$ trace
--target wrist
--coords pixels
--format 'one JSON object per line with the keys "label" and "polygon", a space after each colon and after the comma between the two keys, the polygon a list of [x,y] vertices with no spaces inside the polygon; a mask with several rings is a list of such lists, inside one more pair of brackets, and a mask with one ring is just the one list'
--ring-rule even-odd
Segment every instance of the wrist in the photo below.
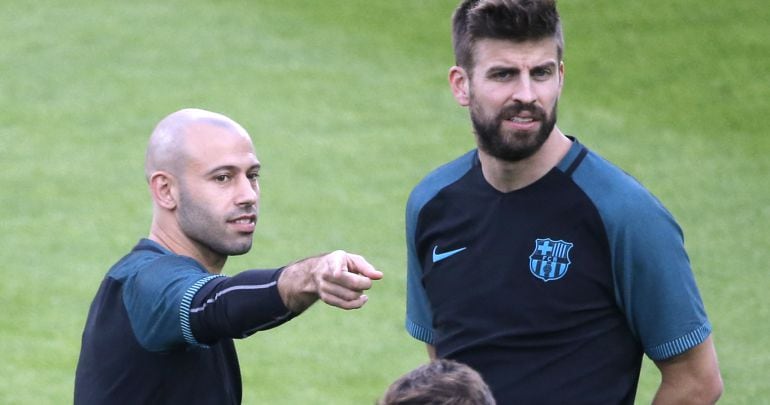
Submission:
{"label": "wrist", "polygon": [[314,259],[308,259],[294,263],[283,268],[278,280],[278,290],[282,300],[288,309],[295,313],[301,313],[311,305],[318,299],[318,290],[313,263]]}

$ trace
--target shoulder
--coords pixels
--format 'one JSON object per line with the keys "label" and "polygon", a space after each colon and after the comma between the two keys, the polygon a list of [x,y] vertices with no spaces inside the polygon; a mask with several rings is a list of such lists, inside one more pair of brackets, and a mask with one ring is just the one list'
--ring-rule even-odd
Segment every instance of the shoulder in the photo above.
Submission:
{"label": "shoulder", "polygon": [[410,194],[406,209],[410,212],[416,212],[444,188],[455,182],[473,168],[477,161],[477,152],[475,149],[466,153],[458,158],[439,167],[431,172],[420,181],[414,188]]}
{"label": "shoulder", "polygon": [[191,300],[197,290],[210,280],[219,276],[210,274],[194,259],[173,253],[150,241],[143,240],[110,271],[110,277],[118,281],[122,287],[122,302],[137,340],[143,348],[152,351],[165,350],[176,345],[184,344],[182,317],[188,313]]}
{"label": "shoulder", "polygon": [[657,222],[651,219],[660,219],[669,224],[673,222],[673,218],[657,197],[656,197],[635,178],[593,151],[588,150],[584,158],[576,167],[571,175],[573,180],[592,202],[605,222],[605,226],[611,227],[621,224],[632,224],[638,226],[653,225]]}
{"label": "shoulder", "polygon": [[143,239],[132,250],[110,269],[108,276],[131,288],[142,290],[164,290],[168,284],[181,282],[185,284],[189,284],[209,275],[205,269],[196,261],[191,258],[175,254],[165,249],[153,241]]}

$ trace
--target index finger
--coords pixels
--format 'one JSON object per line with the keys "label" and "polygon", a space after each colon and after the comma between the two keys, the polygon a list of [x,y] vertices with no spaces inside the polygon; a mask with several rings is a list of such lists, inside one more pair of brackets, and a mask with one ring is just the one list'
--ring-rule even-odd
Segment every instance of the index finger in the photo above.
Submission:
{"label": "index finger", "polygon": [[348,271],[362,275],[369,278],[373,280],[378,280],[383,277],[383,273],[375,269],[375,267],[369,263],[366,259],[359,255],[351,254],[347,254],[346,258],[347,262]]}

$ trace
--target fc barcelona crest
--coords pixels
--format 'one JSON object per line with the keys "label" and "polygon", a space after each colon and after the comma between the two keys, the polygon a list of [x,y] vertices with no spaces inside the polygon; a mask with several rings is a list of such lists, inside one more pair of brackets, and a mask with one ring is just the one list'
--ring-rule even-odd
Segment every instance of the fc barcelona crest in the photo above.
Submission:
{"label": "fc barcelona crest", "polygon": [[531,273],[536,277],[546,282],[560,279],[566,274],[571,263],[569,256],[573,243],[568,242],[561,240],[555,241],[551,239],[536,239],[534,250],[530,256],[529,264]]}

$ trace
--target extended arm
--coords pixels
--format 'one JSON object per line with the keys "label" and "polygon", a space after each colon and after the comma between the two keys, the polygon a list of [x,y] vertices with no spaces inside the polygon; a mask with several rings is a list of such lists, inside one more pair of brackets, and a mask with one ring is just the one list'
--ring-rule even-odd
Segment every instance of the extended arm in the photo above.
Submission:
{"label": "extended arm", "polygon": [[219,277],[207,282],[196,294],[189,309],[189,336],[185,333],[188,343],[196,342],[210,344],[221,338],[243,338],[256,332],[278,326],[302,312],[319,299],[331,305],[346,309],[360,308],[369,298],[362,293],[371,287],[372,281],[382,278],[382,273],[374,269],[363,257],[338,251],[328,254],[301,260],[278,270],[248,270],[231,277]]}
{"label": "extended arm", "polygon": [[712,338],[708,337],[703,343],[678,356],[666,360],[654,362],[661,372],[661,384],[657,392],[653,403],[657,405],[674,404],[714,404],[722,394],[723,385]]}
{"label": "extended arm", "polygon": [[189,331],[186,332],[184,320],[182,328],[185,339],[190,343],[196,342],[207,344],[211,344],[222,338],[243,338],[257,331],[271,328],[286,322],[295,315],[283,303],[278,290],[277,281],[283,270],[248,270],[231,277],[217,277],[207,282],[195,295],[189,309]]}

